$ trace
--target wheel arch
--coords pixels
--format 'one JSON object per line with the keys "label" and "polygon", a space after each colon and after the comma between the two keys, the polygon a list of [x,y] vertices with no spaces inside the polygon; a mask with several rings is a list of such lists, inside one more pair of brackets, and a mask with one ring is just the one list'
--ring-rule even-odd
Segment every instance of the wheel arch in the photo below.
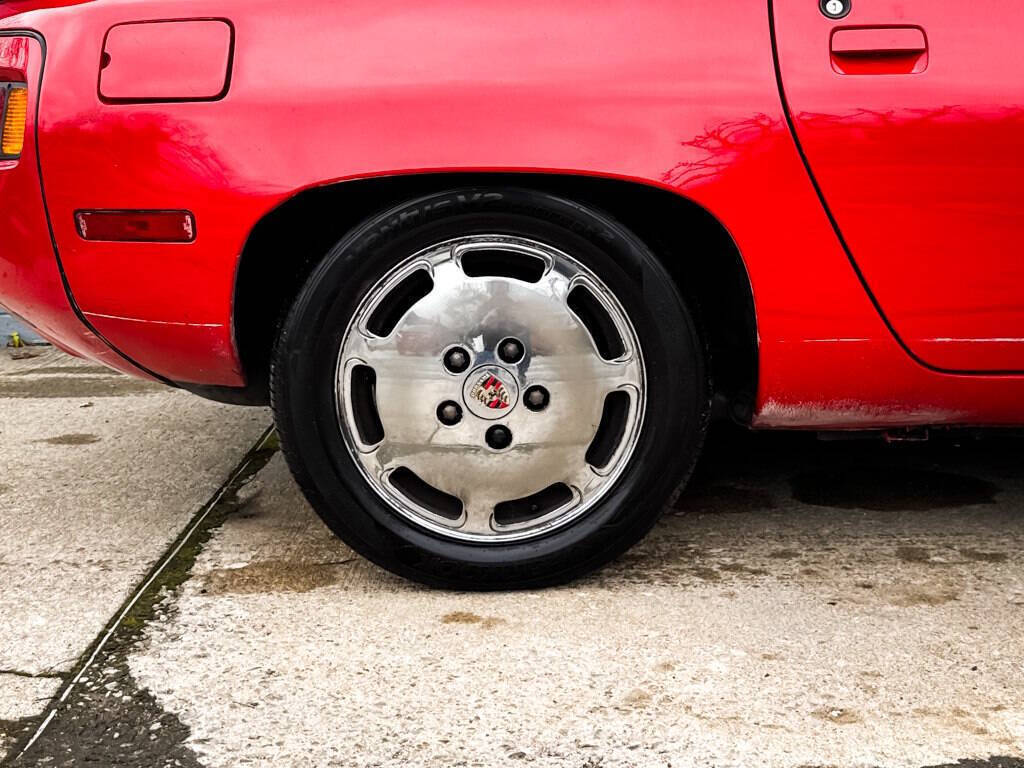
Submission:
{"label": "wheel arch", "polygon": [[220,393],[190,386],[199,394],[237,402],[266,403],[270,355],[279,322],[316,263],[346,232],[373,213],[408,198],[459,186],[519,186],[553,193],[606,211],[628,227],[652,248],[695,313],[708,354],[715,394],[716,414],[749,423],[757,386],[758,364],[756,314],[750,281],[740,251],[724,225],[703,207],[674,192],[640,182],[582,175],[519,173],[428,173],[350,180],[302,190],[265,215],[251,230],[237,266],[232,313],[233,332],[248,385],[243,392]]}

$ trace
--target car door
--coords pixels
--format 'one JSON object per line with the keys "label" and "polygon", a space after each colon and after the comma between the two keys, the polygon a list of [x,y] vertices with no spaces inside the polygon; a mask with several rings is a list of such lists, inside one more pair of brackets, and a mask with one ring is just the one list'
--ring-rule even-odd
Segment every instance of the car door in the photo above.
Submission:
{"label": "car door", "polygon": [[951,371],[1024,371],[1024,49],[1020,37],[1024,24],[1024,3],[980,0],[770,0],[780,84],[799,146],[852,260],[891,328],[909,351],[928,366]]}

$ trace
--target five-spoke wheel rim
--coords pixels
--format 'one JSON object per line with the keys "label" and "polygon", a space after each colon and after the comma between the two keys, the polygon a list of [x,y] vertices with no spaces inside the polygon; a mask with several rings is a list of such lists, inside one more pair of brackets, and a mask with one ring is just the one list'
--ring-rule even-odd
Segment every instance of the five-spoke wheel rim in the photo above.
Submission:
{"label": "five-spoke wheel rim", "polygon": [[477,543],[501,543],[541,536],[582,516],[610,491],[632,457],[645,411],[645,369],[636,332],[621,304],[594,272],[568,254],[533,239],[500,235],[479,235],[444,241],[407,258],[368,290],[346,330],[339,352],[336,381],[339,424],[352,457],[372,489],[398,514],[421,527],[448,538]]}

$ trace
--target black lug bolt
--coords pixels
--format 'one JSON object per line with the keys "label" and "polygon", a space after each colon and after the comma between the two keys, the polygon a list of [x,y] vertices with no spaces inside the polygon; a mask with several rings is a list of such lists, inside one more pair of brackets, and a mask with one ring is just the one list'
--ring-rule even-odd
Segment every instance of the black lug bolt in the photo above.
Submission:
{"label": "black lug bolt", "polygon": [[547,407],[550,397],[548,392],[543,386],[531,386],[524,392],[524,403],[529,410],[534,411],[540,411]]}
{"label": "black lug bolt", "polygon": [[462,410],[460,406],[453,401],[444,401],[437,407],[437,417],[440,422],[447,426],[452,426],[458,423],[462,417]]}
{"label": "black lug bolt", "polygon": [[446,352],[444,356],[444,364],[447,370],[453,373],[460,373],[464,371],[468,368],[470,360],[469,353],[464,349],[460,347],[453,347]]}
{"label": "black lug bolt", "polygon": [[524,352],[524,348],[521,342],[514,338],[507,338],[500,343],[498,347],[498,355],[504,362],[510,364],[515,363],[522,359]]}
{"label": "black lug bolt", "polygon": [[508,447],[512,441],[512,435],[509,429],[502,425],[494,425],[487,430],[485,437],[488,446],[496,450],[501,450]]}

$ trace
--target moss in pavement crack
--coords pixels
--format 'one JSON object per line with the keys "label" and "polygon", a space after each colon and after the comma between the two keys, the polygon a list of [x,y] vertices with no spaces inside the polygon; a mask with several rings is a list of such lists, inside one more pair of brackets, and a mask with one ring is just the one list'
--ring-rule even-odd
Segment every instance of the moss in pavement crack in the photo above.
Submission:
{"label": "moss in pavement crack", "polygon": [[197,558],[215,531],[220,528],[226,519],[244,506],[248,501],[239,499],[239,491],[253,479],[279,449],[279,442],[276,432],[267,433],[248,454],[232,478],[226,485],[220,498],[210,510],[200,526],[191,533],[176,554],[166,565],[159,575],[138,599],[121,623],[124,630],[133,636],[142,630],[155,614],[155,608],[164,598],[166,594],[173,591],[189,578]]}

